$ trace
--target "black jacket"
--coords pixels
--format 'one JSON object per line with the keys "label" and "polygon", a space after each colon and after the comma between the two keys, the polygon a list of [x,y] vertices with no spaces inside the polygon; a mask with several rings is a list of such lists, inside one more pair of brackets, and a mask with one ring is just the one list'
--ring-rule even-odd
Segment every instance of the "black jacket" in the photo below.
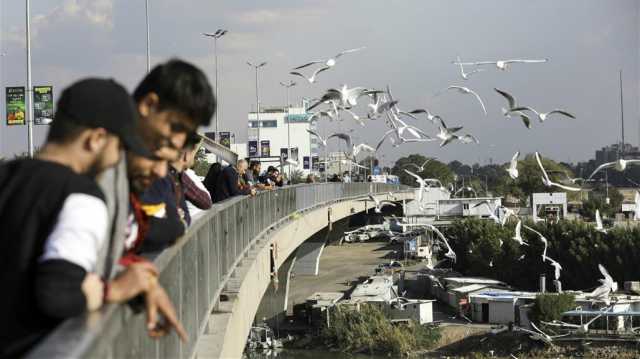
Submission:
{"label": "black jacket", "polygon": [[215,195],[214,197],[216,202],[222,201],[234,196],[243,195],[248,195],[251,191],[249,187],[244,189],[240,189],[239,184],[239,174],[233,166],[228,166],[223,169],[221,174],[218,178],[217,182],[215,186]]}

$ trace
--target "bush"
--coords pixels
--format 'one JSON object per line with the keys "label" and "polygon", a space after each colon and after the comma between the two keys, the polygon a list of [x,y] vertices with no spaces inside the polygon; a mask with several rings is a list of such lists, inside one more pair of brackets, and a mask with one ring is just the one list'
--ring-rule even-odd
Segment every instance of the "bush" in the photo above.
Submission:
{"label": "bush", "polygon": [[566,293],[554,294],[547,293],[549,294],[541,294],[537,295],[530,315],[531,319],[535,322],[545,321],[548,322],[561,319],[563,313],[576,307],[575,299],[575,295]]}
{"label": "bush", "polygon": [[342,307],[333,307],[330,316],[330,326],[323,329],[321,335],[326,342],[335,344],[341,351],[353,353],[391,353],[395,356],[421,349],[425,349],[434,345],[440,338],[439,329],[421,326],[416,322],[412,322],[408,325],[393,325],[375,305],[362,304],[359,311]]}

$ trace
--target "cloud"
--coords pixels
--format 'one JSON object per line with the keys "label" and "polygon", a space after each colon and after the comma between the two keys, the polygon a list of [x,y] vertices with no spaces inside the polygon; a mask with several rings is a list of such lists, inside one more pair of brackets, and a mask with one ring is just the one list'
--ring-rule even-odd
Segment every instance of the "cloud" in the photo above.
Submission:
{"label": "cloud", "polygon": [[280,9],[276,10],[268,9],[254,9],[236,14],[233,18],[234,21],[242,25],[259,26],[278,24],[291,21],[307,21],[307,20],[320,18],[327,13],[327,9],[295,8],[291,8],[287,9]]}

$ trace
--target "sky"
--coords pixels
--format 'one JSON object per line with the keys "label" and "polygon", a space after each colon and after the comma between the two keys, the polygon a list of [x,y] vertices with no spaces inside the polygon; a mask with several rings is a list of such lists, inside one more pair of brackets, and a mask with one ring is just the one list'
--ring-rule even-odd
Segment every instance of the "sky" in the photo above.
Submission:
{"label": "sky", "polygon": [[[481,144],[451,144],[439,149],[437,142],[408,144],[395,148],[384,144],[381,153],[385,165],[403,155],[418,153],[445,161],[459,160],[465,163],[507,162],[516,150],[526,154],[535,151],[558,160],[576,162],[593,158],[595,149],[620,141],[620,106],[618,72],[622,68],[627,142],[639,144],[640,1],[632,0],[603,1],[599,0],[411,0],[390,2],[381,0],[282,0],[260,1],[149,0],[152,66],[176,56],[200,66],[214,82],[213,43],[200,35],[223,27],[229,31],[218,43],[219,65],[220,127],[235,133],[237,142],[246,142],[247,112],[255,107],[255,74],[245,61],[269,63],[260,70],[260,106],[277,106],[285,104],[285,89],[278,83],[292,79],[299,84],[290,91],[290,102],[297,103],[304,97],[318,97],[327,89],[346,85],[382,89],[389,85],[401,109],[426,108],[442,116],[448,126],[460,126],[477,137]],[[33,85],[53,85],[56,98],[64,87],[86,76],[112,77],[132,90],[146,72],[146,42],[144,0],[40,0],[31,2]],[[0,9],[0,65],[0,87],[26,85],[25,24],[24,1],[1,1]],[[527,130],[518,119],[505,119],[500,112],[505,102],[493,90],[494,86],[514,94],[520,103],[545,111],[560,107],[576,115],[577,119],[552,118]],[[493,60],[513,58],[549,58],[548,63],[513,65],[507,72],[490,67],[465,82],[452,62],[458,54],[465,61]],[[308,61],[329,57],[340,51],[366,45],[366,50],[342,57],[333,69],[320,74],[318,83],[311,85],[287,73],[294,67]],[[28,150],[26,126],[6,127],[4,94],[0,98],[0,155],[8,156]],[[321,132],[350,131],[359,141],[375,145],[386,129],[384,121],[371,122],[364,128],[347,119],[341,123],[320,123]],[[489,116],[484,116],[474,98],[451,92],[439,93],[449,85],[464,85],[478,92],[486,104]],[[407,121],[433,135],[438,129],[426,120]],[[35,144],[43,143],[47,126],[35,126]],[[357,109],[364,114],[367,99],[362,98]]]}

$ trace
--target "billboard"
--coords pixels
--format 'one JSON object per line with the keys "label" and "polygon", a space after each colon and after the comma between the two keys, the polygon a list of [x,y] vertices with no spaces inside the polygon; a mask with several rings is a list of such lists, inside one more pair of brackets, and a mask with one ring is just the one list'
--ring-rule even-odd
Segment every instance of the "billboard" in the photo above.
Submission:
{"label": "billboard", "polygon": [[299,156],[299,152],[297,147],[293,147],[295,148],[291,148],[291,157],[294,161],[298,162]]}
{"label": "billboard", "polygon": [[310,157],[308,156],[303,156],[303,169],[310,169]]}
{"label": "billboard", "polygon": [[263,157],[269,157],[270,155],[270,141],[268,140],[261,140],[260,143],[260,156]]}
{"label": "billboard", "polygon": [[317,171],[319,170],[319,156],[313,156],[311,160],[312,170]]}
{"label": "billboard", "polygon": [[220,144],[228,148],[230,148],[230,136],[231,136],[230,132],[220,132],[219,134],[220,140]]}
{"label": "billboard", "polygon": [[258,145],[256,140],[252,140],[248,141],[248,156],[251,157],[256,157],[258,154]]}
{"label": "billboard", "polygon": [[6,87],[6,115],[7,125],[25,125],[25,87]]}
{"label": "billboard", "polygon": [[34,125],[49,125],[53,120],[54,111],[53,108],[53,86],[34,86],[33,91],[33,95]]}
{"label": "billboard", "polygon": [[287,148],[281,148],[280,151],[280,157],[282,161],[286,161],[288,158]]}

